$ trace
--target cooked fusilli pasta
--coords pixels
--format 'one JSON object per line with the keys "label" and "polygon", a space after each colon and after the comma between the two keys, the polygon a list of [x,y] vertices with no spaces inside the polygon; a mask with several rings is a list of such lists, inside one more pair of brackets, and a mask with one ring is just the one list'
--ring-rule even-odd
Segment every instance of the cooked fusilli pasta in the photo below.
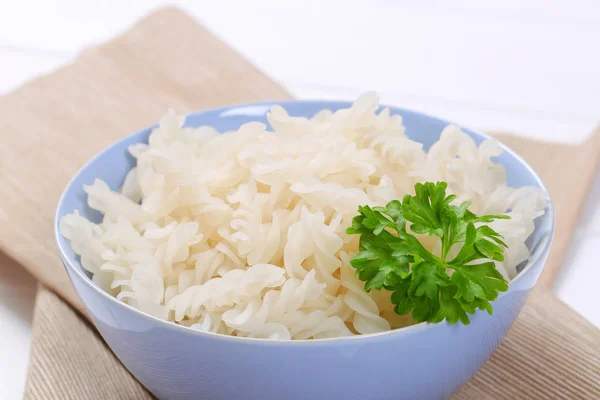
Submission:
{"label": "cooked fusilli pasta", "polygon": [[[345,234],[359,205],[381,205],[412,192],[415,182],[444,180],[460,200],[471,200],[474,213],[509,213],[512,219],[493,221],[493,228],[503,235],[509,245],[504,262],[497,262],[498,269],[509,279],[516,275],[516,266],[530,255],[524,240],[533,232],[533,220],[544,206],[542,193],[534,188],[507,188],[504,168],[491,160],[502,150],[493,140],[478,145],[457,127],[449,125],[441,134],[440,140],[426,153],[421,144],[406,137],[401,115],[391,115],[388,108],[378,112],[378,98],[373,92],[360,97],[351,108],[335,111],[323,110],[310,119],[289,115],[281,106],[273,106],[267,118],[274,132],[258,121],[243,125],[239,130],[220,134],[210,127],[184,128],[184,119],[170,111],[150,135],[148,144],[133,144],[128,150],[138,163],[127,175],[120,191],[113,191],[101,179],[85,187],[90,207],[103,213],[103,221],[95,225],[76,212],[62,218],[60,229],[95,282],[117,298],[151,315],[201,331],[256,338],[287,339],[314,339],[380,332],[408,324],[411,318],[396,316],[387,291],[367,293],[350,264],[350,256],[358,251],[358,237]],[[433,240],[420,236],[423,245],[434,252],[439,250]]]}

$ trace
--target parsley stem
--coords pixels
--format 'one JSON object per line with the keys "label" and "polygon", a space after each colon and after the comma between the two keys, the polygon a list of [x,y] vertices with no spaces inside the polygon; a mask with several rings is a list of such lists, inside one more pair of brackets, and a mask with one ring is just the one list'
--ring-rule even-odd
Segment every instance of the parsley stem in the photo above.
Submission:
{"label": "parsley stem", "polygon": [[449,234],[448,232],[444,232],[444,234],[442,238],[441,237],[442,242],[441,259],[442,263],[445,263],[448,251],[449,251]]}

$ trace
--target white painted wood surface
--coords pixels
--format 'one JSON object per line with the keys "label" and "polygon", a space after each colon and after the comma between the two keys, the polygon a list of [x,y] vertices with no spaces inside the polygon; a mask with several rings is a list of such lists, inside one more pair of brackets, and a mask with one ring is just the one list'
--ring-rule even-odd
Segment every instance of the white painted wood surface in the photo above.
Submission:
{"label": "white painted wood surface", "polygon": [[[472,0],[439,1],[379,0],[254,0],[170,1],[187,10],[216,34],[301,98],[328,98],[351,99],[364,90],[377,90],[385,103],[406,107],[441,116],[473,128],[514,131],[526,136],[565,142],[581,142],[600,120],[600,53],[596,50],[600,39],[600,3],[593,0],[556,1],[546,0],[483,2]],[[158,0],[138,0],[97,2],[85,0],[22,0],[0,4],[0,93],[6,93],[31,79],[72,61],[84,47],[105,41],[124,30],[148,12],[169,2]],[[0,318],[3,327],[0,340],[0,397],[5,399],[21,398],[27,365],[35,283],[27,274],[0,269]],[[558,296],[600,327],[600,313],[592,297],[600,280],[600,266],[595,251],[600,245],[600,181],[599,177],[557,286]]]}

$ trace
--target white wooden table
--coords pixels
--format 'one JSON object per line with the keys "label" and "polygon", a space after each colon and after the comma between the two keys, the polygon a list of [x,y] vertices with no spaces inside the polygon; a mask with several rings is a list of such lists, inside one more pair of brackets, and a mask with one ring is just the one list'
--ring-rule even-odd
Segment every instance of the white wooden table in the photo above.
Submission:
{"label": "white wooden table", "polygon": [[[527,136],[566,142],[582,142],[600,120],[600,3],[594,0],[555,1],[549,0],[482,2],[475,0],[436,1],[384,0],[298,0],[210,1],[172,1],[187,10],[216,34],[289,89],[296,97],[352,99],[363,90],[377,90],[385,103],[426,111],[477,129],[511,130]],[[99,1],[65,0],[21,0],[0,4],[0,94],[6,93],[31,79],[72,61],[82,48],[108,39],[121,32],[151,10],[168,3],[160,0]],[[22,397],[28,356],[35,283],[28,274],[0,268],[0,319],[2,327],[0,339],[0,399],[10,399]],[[600,312],[592,299],[600,278],[600,265],[596,250],[600,245],[600,180],[597,179],[556,289],[560,297],[592,322],[600,327]]]}

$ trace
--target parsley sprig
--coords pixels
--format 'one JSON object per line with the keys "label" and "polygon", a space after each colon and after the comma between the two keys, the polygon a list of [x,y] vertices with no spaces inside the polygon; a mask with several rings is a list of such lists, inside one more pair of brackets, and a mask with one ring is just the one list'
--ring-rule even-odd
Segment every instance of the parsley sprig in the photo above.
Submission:
{"label": "parsley sprig", "polygon": [[[404,315],[412,312],[412,318],[417,322],[440,322],[444,320],[452,324],[460,321],[464,324],[470,324],[468,314],[474,314],[477,309],[486,310],[492,315],[491,301],[497,299],[498,293],[508,290],[508,283],[496,269],[493,261],[504,261],[503,251],[507,246],[501,235],[487,224],[496,219],[509,219],[507,215],[490,215],[478,216],[468,210],[470,202],[464,202],[458,206],[451,204],[457,196],[451,194],[446,196],[447,182],[426,182],[415,184],[415,196],[407,195],[401,201],[395,200],[382,207],[361,206],[347,233],[360,235],[359,253],[350,261],[360,280],[365,282],[365,291],[385,289],[392,292],[391,298],[397,314]],[[441,251],[439,256],[427,250],[412,233],[440,237]],[[461,246],[455,256],[448,257],[455,245]]]}

